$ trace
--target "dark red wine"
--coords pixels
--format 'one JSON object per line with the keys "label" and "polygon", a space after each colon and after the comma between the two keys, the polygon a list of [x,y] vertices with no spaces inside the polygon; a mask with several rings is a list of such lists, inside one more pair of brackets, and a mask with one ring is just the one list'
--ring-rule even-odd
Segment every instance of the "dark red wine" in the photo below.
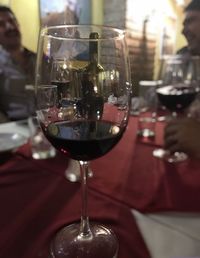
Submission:
{"label": "dark red wine", "polygon": [[157,89],[157,95],[159,99],[160,102],[168,109],[172,111],[181,111],[188,107],[193,101],[194,100],[197,93],[194,88],[187,86],[189,87],[182,85],[184,86],[179,85],[176,87],[169,85]]}
{"label": "dark red wine", "polygon": [[59,121],[49,124],[47,128],[44,131],[45,135],[55,148],[59,150],[64,153],[68,153],[70,157],[76,160],[88,161],[102,156],[112,149],[121,138],[125,128],[121,128],[113,123],[105,121],[100,120],[96,121],[77,120],[72,122],[68,121]]}

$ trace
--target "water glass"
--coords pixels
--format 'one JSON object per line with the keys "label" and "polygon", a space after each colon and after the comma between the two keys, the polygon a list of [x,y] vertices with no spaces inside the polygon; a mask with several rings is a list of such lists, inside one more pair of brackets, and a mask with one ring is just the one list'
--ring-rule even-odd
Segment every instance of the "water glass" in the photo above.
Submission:
{"label": "water glass", "polygon": [[156,108],[157,98],[155,92],[156,84],[157,86],[156,81],[140,81],[139,86],[139,111],[138,128],[137,135],[143,137],[154,137],[155,135],[156,114]]}
{"label": "water glass", "polygon": [[37,118],[33,116],[28,119],[28,123],[30,132],[30,137],[31,151],[33,159],[44,159],[51,158],[55,157],[56,153],[56,152],[55,148],[51,145],[44,135],[39,125]]}

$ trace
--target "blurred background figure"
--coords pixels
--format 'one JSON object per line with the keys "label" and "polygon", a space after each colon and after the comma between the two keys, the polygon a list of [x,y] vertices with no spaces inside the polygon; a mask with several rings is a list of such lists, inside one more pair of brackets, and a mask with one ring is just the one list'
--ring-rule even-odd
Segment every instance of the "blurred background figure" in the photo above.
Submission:
{"label": "blurred background figure", "polygon": [[188,45],[182,48],[178,51],[178,55],[179,54],[200,55],[200,1],[198,0],[193,0],[186,6],[184,10],[185,16],[183,23],[183,28],[182,32],[185,37],[188,44]]}
{"label": "blurred background figure", "polygon": [[[183,76],[187,79],[187,73],[190,73],[189,77],[195,77],[194,80],[200,80],[200,42],[200,0],[193,0],[184,8],[183,12],[184,16],[182,33],[185,38],[187,45],[179,49],[174,56],[164,56],[161,65],[159,77],[162,79],[166,76],[166,69],[173,74],[180,74],[180,61],[185,64],[182,69],[184,72]],[[168,82],[166,83],[171,83],[168,77]],[[193,72],[195,74],[190,74]],[[196,70],[193,68],[196,67]],[[177,79],[177,75],[175,79]]]}
{"label": "blurred background figure", "polygon": [[[164,138],[165,142],[165,147],[172,153],[178,151],[182,151],[186,153],[191,157],[200,159],[200,109],[199,98],[196,99],[189,110],[188,117],[181,119],[177,119],[170,121],[167,125],[165,129],[165,134]],[[188,45],[180,49],[177,53],[186,56],[200,56],[200,0],[193,0],[186,6],[185,11],[185,18],[183,24],[183,30],[182,32],[185,37],[187,41]]]}
{"label": "blurred background figure", "polygon": [[4,122],[7,120],[16,120],[28,118],[29,114],[34,113],[34,102],[33,91],[29,89],[31,89],[34,82],[35,65],[36,55],[32,52],[22,46],[21,41],[21,34],[18,22],[14,14],[11,9],[5,6],[0,6],[0,114],[0,122]]}

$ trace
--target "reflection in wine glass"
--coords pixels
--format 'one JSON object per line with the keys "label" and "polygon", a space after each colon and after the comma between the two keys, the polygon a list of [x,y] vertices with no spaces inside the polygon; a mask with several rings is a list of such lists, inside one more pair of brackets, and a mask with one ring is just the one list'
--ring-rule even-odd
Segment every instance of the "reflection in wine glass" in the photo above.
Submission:
{"label": "reflection in wine glass", "polygon": [[[71,100],[70,92],[71,82],[76,83],[77,81],[76,73],[72,72],[74,71],[67,68],[69,64],[65,58],[65,56],[62,57],[64,58],[55,59],[53,60],[52,65],[50,76],[51,78],[51,84],[57,86],[57,92],[59,101],[60,111],[60,115],[65,116],[70,115],[73,110],[72,108],[68,106],[68,102],[69,104]],[[70,159],[68,163],[68,167],[65,171],[65,177],[71,182],[79,182],[81,178],[80,167],[79,162],[75,160]],[[89,169],[88,173],[88,177],[92,177],[93,173],[91,169]]]}
{"label": "reflection in wine glass", "polygon": [[[165,69],[166,74],[163,74],[163,82],[157,89],[157,95],[159,100],[161,104],[171,112],[171,117],[168,117],[168,119],[178,118],[179,115],[183,116],[185,111],[190,105],[194,100],[198,92],[199,84],[199,78],[197,78],[198,73],[196,71],[197,59],[196,57],[188,59],[180,56],[174,56],[166,60]],[[160,148],[153,151],[153,156],[164,159],[171,163],[183,161],[187,159],[187,155],[182,152],[176,152],[172,154],[165,150]]]}
{"label": "reflection in wine glass", "polygon": [[[71,224],[58,231],[51,245],[51,253],[52,257],[89,257],[102,257],[106,258],[117,257],[118,247],[118,243],[117,238],[113,231],[106,226],[95,223],[90,223],[87,208],[87,182],[89,166],[89,161],[95,159],[104,155],[112,149],[122,137],[127,125],[129,112],[130,94],[130,78],[128,57],[124,31],[102,26],[90,26],[64,25],[62,26],[46,27],[41,30],[38,51],[36,73],[36,94],[38,110],[37,113],[41,126],[45,135],[54,147],[73,159],[79,161],[81,171],[82,193],[82,214],[80,223]],[[62,92],[57,86],[52,85],[52,76],[45,76],[52,73],[52,67],[54,60],[59,59],[62,55],[65,62],[69,80],[67,85],[63,86]],[[48,102],[46,99],[47,94],[44,88],[44,84],[49,84],[53,89],[57,91],[57,102],[52,106],[47,106]],[[108,100],[111,95],[115,96],[116,100],[113,104]],[[54,80],[53,84],[57,84]]]}
{"label": "reflection in wine glass", "polygon": [[57,59],[53,60],[52,65],[50,76],[51,78],[51,84],[57,86],[58,96],[59,101],[59,105],[62,106],[62,102],[67,101],[65,102],[70,101],[70,83],[73,79],[75,82],[74,74],[71,70],[67,69],[68,65],[67,66],[67,62],[64,58],[62,59]]}

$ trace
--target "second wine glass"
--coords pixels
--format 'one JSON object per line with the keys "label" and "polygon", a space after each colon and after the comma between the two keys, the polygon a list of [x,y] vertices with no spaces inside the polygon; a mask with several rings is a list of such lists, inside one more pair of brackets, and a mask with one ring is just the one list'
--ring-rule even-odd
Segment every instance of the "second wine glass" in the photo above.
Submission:
{"label": "second wine glass", "polygon": [[[170,111],[170,115],[165,119],[167,123],[170,119],[177,119],[181,116],[186,116],[185,112],[186,110],[194,100],[199,90],[198,80],[196,70],[197,61],[196,57],[186,58],[178,55],[166,57],[165,62],[165,72],[162,76],[162,84],[160,84],[156,91],[159,102],[168,110]],[[181,152],[170,153],[166,150],[162,148],[158,148],[153,151],[153,156],[159,158],[163,159],[171,163],[181,162],[187,159],[187,155],[185,153]]]}

